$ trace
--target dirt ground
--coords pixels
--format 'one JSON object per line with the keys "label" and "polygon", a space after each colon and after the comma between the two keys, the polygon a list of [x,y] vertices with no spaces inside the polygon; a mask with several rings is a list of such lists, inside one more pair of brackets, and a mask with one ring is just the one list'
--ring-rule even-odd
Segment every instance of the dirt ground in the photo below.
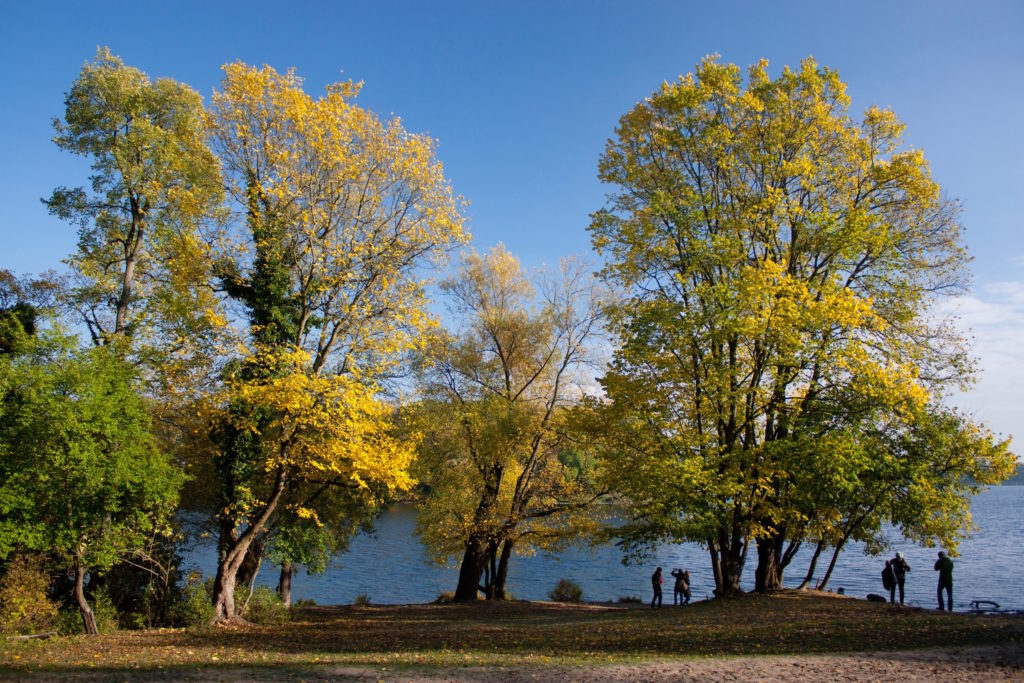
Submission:
{"label": "dirt ground", "polygon": [[499,681],[591,681],[597,683],[667,681],[801,681],[838,683],[889,680],[912,681],[1024,681],[1024,644],[998,646],[893,652],[826,655],[721,657],[574,668],[451,668],[426,672],[411,670],[392,671],[375,667],[259,668],[241,667],[105,672],[20,673],[16,679],[48,683],[52,681],[128,681],[135,683],[182,681],[193,683],[238,683],[242,681],[371,681],[429,683],[456,681],[479,683]]}

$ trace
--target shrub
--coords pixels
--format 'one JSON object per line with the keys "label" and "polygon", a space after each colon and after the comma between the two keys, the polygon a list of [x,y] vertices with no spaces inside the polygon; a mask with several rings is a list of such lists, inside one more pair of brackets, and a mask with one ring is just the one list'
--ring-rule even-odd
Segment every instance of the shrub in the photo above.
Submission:
{"label": "shrub", "polygon": [[436,604],[444,604],[451,603],[454,599],[454,592],[450,591],[444,591],[439,593],[437,597],[434,602]]}
{"label": "shrub", "polygon": [[18,555],[13,561],[0,583],[0,632],[15,634],[37,633],[53,629],[57,622],[58,608],[47,596],[50,581],[39,560]]}
{"label": "shrub", "polygon": [[120,615],[108,592],[104,589],[94,591],[90,601],[94,614],[97,627],[100,633],[110,633],[115,632],[119,629]]}
{"label": "shrub", "polygon": [[355,606],[360,607],[371,606],[371,600],[369,596],[365,594],[360,594],[354,597],[353,604]]}
{"label": "shrub", "polygon": [[557,584],[553,590],[549,593],[549,597],[554,601],[560,602],[577,603],[582,602],[582,589],[578,584],[568,579],[562,578]]}
{"label": "shrub", "polygon": [[620,604],[642,604],[643,602],[641,598],[637,596],[621,596],[616,600]]}
{"label": "shrub", "polygon": [[76,635],[84,633],[84,627],[82,621],[81,613],[77,605],[72,604],[60,608],[57,618],[56,629],[60,635]]}
{"label": "shrub", "polygon": [[[109,595],[106,590],[98,589],[88,599],[93,612],[97,628],[100,634],[116,632],[119,628],[119,614]],[[81,612],[76,603],[72,602],[59,610],[56,627],[59,633],[63,635],[76,635],[85,633]]]}
{"label": "shrub", "polygon": [[[263,625],[278,624],[288,621],[289,617],[289,611],[284,605],[279,594],[271,588],[266,586],[256,586],[254,589],[245,612],[243,616],[250,621]],[[244,601],[236,605],[240,608]]]}
{"label": "shrub", "polygon": [[204,582],[201,574],[197,572],[189,574],[179,600],[172,609],[173,621],[176,625],[194,628],[207,626],[211,624],[214,616],[214,609],[212,603],[212,581]]}

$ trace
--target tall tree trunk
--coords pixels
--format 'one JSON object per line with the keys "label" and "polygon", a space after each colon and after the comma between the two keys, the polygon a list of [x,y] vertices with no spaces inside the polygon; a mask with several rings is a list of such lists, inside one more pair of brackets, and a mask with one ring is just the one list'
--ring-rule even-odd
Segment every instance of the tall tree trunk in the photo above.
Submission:
{"label": "tall tree trunk", "polygon": [[132,217],[132,226],[124,241],[125,259],[125,269],[122,276],[122,286],[120,295],[115,301],[116,307],[114,334],[119,335],[126,334],[128,330],[128,316],[133,297],[136,263],[145,228],[140,215],[141,209],[136,196],[130,198]]}
{"label": "tall tree trunk", "polygon": [[824,541],[819,541],[811,558],[807,572],[803,580],[797,589],[800,590],[805,590],[810,584],[813,579],[813,577],[816,566],[824,547]]}
{"label": "tall tree trunk", "polygon": [[756,540],[758,562],[755,574],[755,590],[762,593],[781,590],[783,583],[782,547],[784,543],[784,539],[781,535],[777,534],[767,538],[760,538]]}
{"label": "tall tree trunk", "polygon": [[746,542],[737,537],[730,538],[726,532],[721,532],[718,543],[719,549],[719,565],[721,577],[721,582],[718,588],[718,597],[730,597],[741,594],[740,582],[745,563],[747,546]]}
{"label": "tall tree trunk", "polygon": [[[491,541],[489,532],[483,531],[497,503],[498,488],[496,484],[485,487],[479,504],[474,514],[473,528],[477,531],[472,532],[467,541],[454,598],[454,602],[476,602],[482,576],[490,558]],[[500,474],[494,478],[500,485]],[[489,579],[488,588],[493,583]]]}
{"label": "tall tree trunk", "polygon": [[252,583],[262,563],[266,539],[265,535],[257,534],[246,552],[236,578],[236,584],[247,585]]}
{"label": "tall tree trunk", "polygon": [[713,576],[715,584],[714,594],[717,598],[721,593],[722,585],[722,576],[719,555],[716,543],[713,539],[707,539],[707,545],[711,560]]}
{"label": "tall tree trunk", "polygon": [[845,544],[860,527],[877,506],[877,501],[875,501],[865,507],[862,512],[858,517],[849,520],[844,530],[843,535],[836,545],[828,568],[820,583],[816,587],[817,590],[825,590],[840,553]]}
{"label": "tall tree trunk", "polygon": [[510,557],[514,544],[512,540],[508,539],[502,544],[502,547],[497,569],[494,592],[494,599],[501,600],[506,599],[505,587],[508,571]]}
{"label": "tall tree trunk", "polygon": [[488,544],[487,555],[487,566],[485,588],[484,593],[487,600],[494,600],[495,583],[497,572],[497,542],[492,539]]}
{"label": "tall tree trunk", "polygon": [[225,549],[221,560],[218,564],[213,593],[214,623],[228,623],[236,621],[243,621],[235,609],[234,594],[238,573],[251,546],[274,512],[284,492],[287,479],[287,471],[284,466],[279,466],[271,493],[261,513],[251,524],[247,530]]}
{"label": "tall tree trunk", "polygon": [[85,570],[82,559],[81,554],[77,553],[75,559],[75,580],[74,595],[82,616],[85,633],[92,636],[98,635],[98,630],[95,619],[95,616],[86,599],[84,591],[84,582]]}
{"label": "tall tree trunk", "polygon": [[816,587],[817,590],[825,590],[831,575],[833,571],[842,548],[843,548],[848,537],[843,537],[836,545],[829,565],[821,581]]}
{"label": "tall tree trunk", "polygon": [[282,563],[278,589],[283,605],[287,608],[291,606],[291,590],[293,570],[293,563],[289,558]]}
{"label": "tall tree trunk", "polygon": [[488,559],[488,544],[483,534],[471,534],[466,547],[460,570],[458,582],[453,600],[457,602],[472,602],[477,600],[480,579],[484,572]]}

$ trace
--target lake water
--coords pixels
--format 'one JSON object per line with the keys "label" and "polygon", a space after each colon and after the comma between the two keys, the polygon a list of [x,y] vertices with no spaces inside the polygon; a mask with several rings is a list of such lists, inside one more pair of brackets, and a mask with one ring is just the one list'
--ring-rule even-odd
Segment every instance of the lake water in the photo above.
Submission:
{"label": "lake water", "polygon": [[[354,538],[349,550],[324,574],[310,576],[300,569],[293,580],[293,599],[313,599],[319,604],[347,604],[359,595],[367,595],[374,604],[430,603],[443,591],[454,591],[459,570],[427,564],[422,547],[413,532],[416,512],[413,507],[399,504],[377,519],[375,533]],[[670,569],[678,567],[691,570],[692,600],[710,597],[714,586],[708,553],[697,544],[662,545],[644,565],[622,565],[620,552],[613,546],[571,548],[556,556],[512,557],[506,586],[514,599],[544,600],[561,577],[570,579],[581,585],[585,601],[613,601],[625,595],[650,600],[650,576],[655,565],[665,568],[665,599],[672,602]],[[993,600],[1005,609],[1024,609],[1024,567],[1021,549],[1024,544],[1024,486],[995,487],[974,498],[971,512],[979,530],[960,545],[960,557],[955,558],[954,585],[954,608],[967,609],[971,600]],[[828,586],[833,590],[843,587],[848,595],[863,596],[870,592],[883,594],[880,576],[885,557],[902,550],[911,568],[906,584],[906,604],[935,608],[937,573],[932,569],[938,549],[917,547],[896,533],[892,552],[880,558],[864,555],[862,545],[851,545],[841,554]],[[211,576],[215,573],[215,553],[209,544],[185,555],[185,565]],[[803,549],[787,570],[784,584],[795,587],[804,577],[813,549]],[[757,557],[752,547],[744,574],[743,588],[751,590]],[[257,583],[274,586],[278,580],[277,567],[264,565]],[[818,564],[818,577],[825,572],[830,556],[823,554]]]}

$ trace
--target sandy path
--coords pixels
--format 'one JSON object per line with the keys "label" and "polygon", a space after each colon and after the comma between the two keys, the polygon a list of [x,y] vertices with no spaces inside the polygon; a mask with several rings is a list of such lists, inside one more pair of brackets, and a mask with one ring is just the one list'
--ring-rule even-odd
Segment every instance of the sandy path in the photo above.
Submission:
{"label": "sandy path", "polygon": [[287,680],[312,682],[329,681],[374,681],[428,683],[459,681],[478,683],[501,681],[592,681],[598,683],[645,681],[816,681],[833,683],[892,680],[909,681],[1024,681],[1024,643],[998,646],[880,653],[856,653],[844,655],[758,656],[702,659],[564,669],[516,668],[512,669],[474,668],[432,670],[428,673],[407,670],[393,671],[377,668],[335,667],[267,669],[249,668],[214,668],[202,670],[122,671],[117,673],[83,672],[55,674],[19,674],[15,680],[48,681],[129,681],[135,683],[178,681],[197,683]]}

